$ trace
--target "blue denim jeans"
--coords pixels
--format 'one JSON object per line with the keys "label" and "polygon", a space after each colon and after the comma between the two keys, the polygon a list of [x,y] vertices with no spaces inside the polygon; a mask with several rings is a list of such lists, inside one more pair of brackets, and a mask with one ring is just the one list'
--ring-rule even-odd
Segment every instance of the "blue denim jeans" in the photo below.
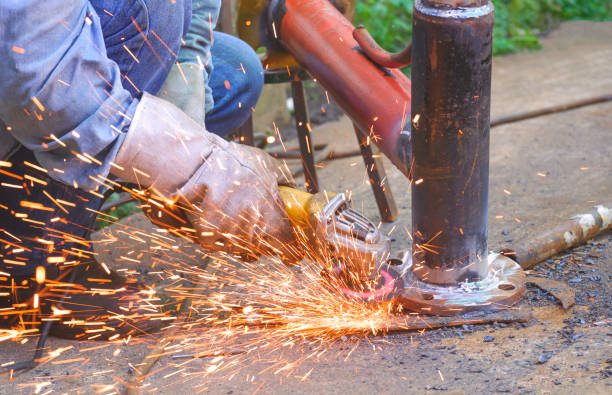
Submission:
{"label": "blue denim jeans", "polygon": [[214,101],[214,107],[206,113],[206,128],[213,133],[224,136],[228,134],[234,129],[240,127],[251,115],[262,89],[264,82],[264,71],[259,58],[250,46],[243,41],[230,35],[219,32],[213,32],[214,39],[211,52],[213,68],[209,81]]}
{"label": "blue denim jeans", "polygon": [[[13,165],[9,173],[20,176],[29,175],[46,183],[44,187],[39,183],[19,181],[13,176],[0,172],[0,183],[25,185],[23,189],[14,189],[12,193],[3,193],[0,203],[7,209],[0,209],[0,244],[5,245],[7,241],[21,247],[24,251],[13,248],[1,252],[0,271],[9,273],[13,276],[27,276],[33,274],[38,265],[48,265],[47,257],[65,255],[68,261],[81,259],[79,250],[84,251],[91,250],[86,237],[94,225],[96,215],[92,210],[98,211],[103,200],[91,193],[79,190],[54,180],[24,162],[37,163],[33,153],[23,147],[9,158]],[[180,45],[180,40],[188,28],[191,5],[190,1],[147,0],[93,1],[102,21],[107,53],[119,66],[123,76],[123,85],[136,97],[144,91],[156,94],[164,83],[168,72],[176,60]],[[214,107],[206,112],[206,125],[208,130],[219,135],[226,135],[243,124],[250,115],[263,86],[263,70],[256,54],[247,44],[236,38],[222,33],[214,32],[214,39],[211,51],[214,68],[209,78],[209,85],[212,89]],[[69,203],[64,205],[69,214],[61,210],[44,195],[43,191],[56,198]],[[39,203],[53,211],[23,207],[23,201]],[[14,213],[26,214],[29,221],[16,219]],[[130,55],[123,46],[128,47],[134,56]],[[40,241],[53,241],[53,246]]]}

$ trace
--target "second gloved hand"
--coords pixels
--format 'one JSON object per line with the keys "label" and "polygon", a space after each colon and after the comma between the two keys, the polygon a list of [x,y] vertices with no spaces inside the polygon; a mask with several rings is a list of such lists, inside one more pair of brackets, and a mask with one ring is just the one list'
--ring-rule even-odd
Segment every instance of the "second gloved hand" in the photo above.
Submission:
{"label": "second gloved hand", "polygon": [[[251,261],[262,255],[279,255],[286,263],[295,263],[300,257],[292,227],[287,217],[279,194],[278,185],[290,185],[290,179],[284,175],[278,161],[259,149],[229,142],[205,130],[174,105],[145,93],[138,106],[125,140],[117,156],[112,173],[148,188],[155,194],[181,207],[182,218],[187,220],[185,228],[193,228],[191,236],[207,249],[234,254]],[[169,214],[165,211],[159,211],[161,216]],[[161,218],[157,223],[165,223]],[[170,218],[168,223],[176,223]]]}

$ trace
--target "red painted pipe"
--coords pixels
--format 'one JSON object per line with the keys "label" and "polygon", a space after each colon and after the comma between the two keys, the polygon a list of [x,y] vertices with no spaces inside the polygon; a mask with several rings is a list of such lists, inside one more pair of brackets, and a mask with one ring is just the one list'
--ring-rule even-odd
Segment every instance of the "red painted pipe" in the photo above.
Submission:
{"label": "red painted pipe", "polygon": [[294,57],[332,96],[343,110],[359,128],[365,138],[369,137],[380,149],[408,177],[411,166],[410,133],[411,82],[403,73],[396,69],[390,69],[377,64],[367,57],[353,36],[354,26],[327,0],[278,0],[272,2],[269,11],[270,30]]}
{"label": "red painted pipe", "polygon": [[401,51],[394,53],[390,53],[379,46],[364,26],[358,26],[353,32],[353,36],[367,56],[372,60],[383,67],[394,68],[400,68],[409,66],[411,63],[411,43]]}

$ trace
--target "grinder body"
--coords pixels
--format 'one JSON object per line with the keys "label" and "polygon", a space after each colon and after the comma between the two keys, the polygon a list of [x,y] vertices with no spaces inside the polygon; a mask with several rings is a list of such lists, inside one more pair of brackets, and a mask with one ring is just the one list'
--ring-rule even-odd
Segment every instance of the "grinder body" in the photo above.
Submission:
{"label": "grinder body", "polygon": [[298,238],[303,240],[309,246],[306,257],[324,265],[326,269],[331,270],[339,266],[343,268],[342,272],[350,276],[349,282],[364,283],[376,278],[379,268],[388,261],[390,254],[390,239],[382,234],[376,225],[364,216],[353,209],[351,201],[344,193],[334,194],[323,192],[312,194],[292,188],[280,186],[280,195],[285,205],[286,211]]}

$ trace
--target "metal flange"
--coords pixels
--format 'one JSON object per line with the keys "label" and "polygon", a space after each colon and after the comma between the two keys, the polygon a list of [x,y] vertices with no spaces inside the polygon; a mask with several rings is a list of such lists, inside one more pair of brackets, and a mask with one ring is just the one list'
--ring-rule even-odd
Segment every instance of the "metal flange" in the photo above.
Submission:
{"label": "metal flange", "polygon": [[509,308],[521,299],[525,292],[525,274],[521,267],[515,261],[501,254],[492,253],[487,257],[488,265],[488,274],[484,279],[472,282],[463,282],[452,285],[439,285],[425,282],[417,278],[412,271],[412,260],[409,254],[400,268],[403,274],[404,286],[397,297],[397,301],[405,310],[432,315],[450,316],[474,311],[493,310],[500,310]]}

